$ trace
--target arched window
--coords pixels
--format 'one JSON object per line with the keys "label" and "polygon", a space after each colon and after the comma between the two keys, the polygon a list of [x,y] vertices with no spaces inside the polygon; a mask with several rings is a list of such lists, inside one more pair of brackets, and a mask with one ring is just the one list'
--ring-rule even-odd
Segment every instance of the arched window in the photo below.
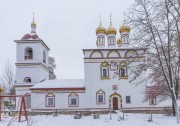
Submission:
{"label": "arched window", "polygon": [[107,69],[105,67],[103,70],[103,77],[107,77]]}
{"label": "arched window", "polygon": [[46,107],[55,107],[55,95],[51,93],[48,93],[45,97],[46,102],[44,103],[46,103]]}
{"label": "arched window", "polygon": [[100,76],[101,74],[101,80],[104,79],[108,79],[109,80],[110,79],[109,74],[109,69],[110,65],[106,62],[103,62],[100,67],[100,72],[101,70],[100,74],[101,72]]}
{"label": "arched window", "polygon": [[126,68],[121,68],[121,76],[124,77],[126,76],[126,73],[124,72],[126,72],[125,69]]}
{"label": "arched window", "polygon": [[105,104],[105,92],[102,90],[100,90],[96,92],[96,103],[99,104]]}
{"label": "arched window", "polygon": [[128,72],[127,69],[128,71],[127,67],[127,63],[125,62],[121,62],[119,66],[119,79],[127,79],[128,77]]}
{"label": "arched window", "polygon": [[24,80],[24,83],[31,83],[31,78],[30,77],[26,77]]}
{"label": "arched window", "polygon": [[97,40],[98,44],[98,46],[103,45],[104,45],[104,36],[100,35],[102,36],[98,36]]}
{"label": "arched window", "polygon": [[43,63],[46,63],[46,53],[47,52],[43,51]]}
{"label": "arched window", "polygon": [[71,93],[68,97],[68,102],[69,100],[68,104],[69,102],[69,107],[78,107],[79,105],[79,96],[75,93]]}
{"label": "arched window", "polygon": [[33,49],[29,47],[25,49],[25,59],[33,59]]}
{"label": "arched window", "polygon": [[108,39],[108,47],[110,45],[114,45],[115,43],[115,37],[113,36],[109,36]]}

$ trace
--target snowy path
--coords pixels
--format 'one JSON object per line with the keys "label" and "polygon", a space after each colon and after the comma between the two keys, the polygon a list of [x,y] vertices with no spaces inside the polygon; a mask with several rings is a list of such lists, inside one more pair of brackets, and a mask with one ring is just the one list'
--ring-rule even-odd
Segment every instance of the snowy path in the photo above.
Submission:
{"label": "snowy path", "polygon": [[[119,113],[117,114],[112,114],[112,120],[110,120],[110,115],[100,115],[100,119],[93,119],[93,117],[91,116],[84,116],[80,119],[75,119],[74,120],[73,115],[60,115],[56,117],[51,116],[53,115],[45,116],[46,115],[40,116],[32,116],[32,117],[31,121],[33,122],[33,125],[30,126],[67,126],[179,126],[176,122],[176,121],[175,117],[172,117],[160,115],[153,115],[153,122],[149,122],[147,121],[149,116],[148,114],[125,114],[125,120],[123,121],[118,121],[119,117]],[[17,120],[15,120],[12,126],[27,126],[27,122],[26,121],[18,123]],[[11,118],[4,118],[3,118],[1,123],[0,121],[0,126],[7,126],[8,122]]]}

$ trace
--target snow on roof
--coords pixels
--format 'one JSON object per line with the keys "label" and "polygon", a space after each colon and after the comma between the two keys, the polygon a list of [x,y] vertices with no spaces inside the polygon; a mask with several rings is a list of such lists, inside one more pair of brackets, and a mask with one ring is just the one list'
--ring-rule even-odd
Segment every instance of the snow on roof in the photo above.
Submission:
{"label": "snow on roof", "polygon": [[84,83],[84,79],[62,79],[60,80],[47,80],[37,84],[32,87],[31,89],[40,89],[44,88],[42,89],[55,88],[83,88],[85,87]]}
{"label": "snow on roof", "polygon": [[40,39],[36,33],[28,33],[30,34],[25,34],[22,38],[21,40],[40,40]]}

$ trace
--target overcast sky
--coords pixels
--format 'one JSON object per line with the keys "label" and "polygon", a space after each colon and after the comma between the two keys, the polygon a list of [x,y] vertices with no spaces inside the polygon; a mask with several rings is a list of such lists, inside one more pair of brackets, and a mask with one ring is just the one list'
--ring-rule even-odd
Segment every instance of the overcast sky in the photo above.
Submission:
{"label": "overcast sky", "polygon": [[[119,32],[119,27],[121,26],[124,19],[123,12],[127,10],[133,3],[134,0],[0,0],[0,40],[1,45],[0,54],[0,69],[4,68],[6,60],[10,60],[14,67],[15,67],[14,63],[16,62],[16,44],[13,40],[18,40],[22,38],[24,34],[31,32],[30,26],[32,19],[33,11],[35,14],[35,20],[37,25],[37,29],[36,31],[38,35],[49,47],[51,49],[49,55],[55,58],[57,67],[55,71],[58,79],[65,79],[84,78],[84,73],[83,54],[82,49],[92,48],[96,48],[96,38],[95,29],[99,26],[100,16],[101,12],[102,22],[103,26],[107,28],[109,24],[110,11],[112,14],[112,18],[113,26],[117,28]],[[117,38],[120,36],[118,31]]]}

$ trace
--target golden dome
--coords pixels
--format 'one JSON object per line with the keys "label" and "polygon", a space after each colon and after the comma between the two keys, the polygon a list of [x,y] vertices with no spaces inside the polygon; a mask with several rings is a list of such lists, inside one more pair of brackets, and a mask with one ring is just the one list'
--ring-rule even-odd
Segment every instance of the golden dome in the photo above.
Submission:
{"label": "golden dome", "polygon": [[3,90],[2,86],[1,88],[0,86],[0,92],[4,91]]}
{"label": "golden dome", "polygon": [[34,18],[31,24],[31,27],[36,27],[36,22],[35,24]]}
{"label": "golden dome", "polygon": [[97,34],[101,33],[106,34],[106,30],[101,24],[100,22],[100,26],[96,28],[96,34]]}
{"label": "golden dome", "polygon": [[116,28],[113,27],[111,23],[107,30],[106,34],[115,34],[115,36],[117,32]]}
{"label": "golden dome", "polygon": [[117,45],[123,44],[122,43],[122,42],[120,38],[117,40]]}
{"label": "golden dome", "polygon": [[130,32],[130,30],[131,30],[129,26],[125,25],[124,25],[120,27],[119,32],[121,33],[126,32]]}

